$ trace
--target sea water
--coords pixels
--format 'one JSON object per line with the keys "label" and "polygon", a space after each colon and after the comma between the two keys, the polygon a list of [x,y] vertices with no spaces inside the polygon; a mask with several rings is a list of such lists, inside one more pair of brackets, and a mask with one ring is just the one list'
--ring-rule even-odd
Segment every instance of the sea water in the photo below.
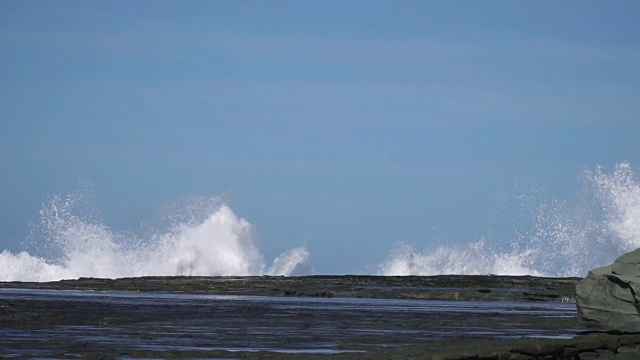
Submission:
{"label": "sea water", "polygon": [[[90,214],[77,210],[86,196],[80,192],[63,196],[55,196],[41,207],[39,230],[27,250],[16,253],[5,250],[0,253],[0,281],[46,281],[84,277],[109,278],[162,275],[300,275],[310,274],[309,253],[304,247],[295,247],[276,257],[270,264],[265,260],[255,239],[253,227],[248,221],[236,215],[228,205],[215,198],[195,200],[189,209],[177,212],[167,228],[142,235],[133,235],[116,232]],[[524,221],[502,238],[479,237],[463,245],[419,248],[413,243],[398,243],[378,269],[379,275],[492,274],[554,276],[585,276],[588,270],[612,262],[617,256],[640,246],[640,188],[629,163],[620,163],[610,172],[599,166],[593,170],[585,170],[581,175],[583,189],[581,199],[577,204],[550,197],[543,197],[535,192],[514,197]]]}

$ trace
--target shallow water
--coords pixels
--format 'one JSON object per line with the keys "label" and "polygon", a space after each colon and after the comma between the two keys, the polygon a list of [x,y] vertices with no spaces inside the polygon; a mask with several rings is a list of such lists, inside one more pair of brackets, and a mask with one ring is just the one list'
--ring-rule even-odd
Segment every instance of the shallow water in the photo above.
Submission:
{"label": "shallow water", "polygon": [[169,351],[196,352],[200,351],[253,352],[264,351],[281,353],[322,354],[369,351],[377,347],[403,346],[445,339],[504,339],[525,337],[544,338],[570,338],[581,330],[577,326],[575,303],[486,302],[380,299],[355,299],[201,295],[176,293],[115,292],[3,289],[0,293],[2,324],[0,332],[0,357],[18,356],[55,357],[78,356],[92,352],[117,351],[123,359],[132,351]]}

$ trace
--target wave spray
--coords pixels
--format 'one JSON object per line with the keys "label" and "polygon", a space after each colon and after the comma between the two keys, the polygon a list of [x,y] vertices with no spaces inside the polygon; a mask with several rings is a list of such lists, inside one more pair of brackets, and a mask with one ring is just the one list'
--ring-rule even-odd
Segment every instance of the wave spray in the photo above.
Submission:
{"label": "wave spray", "polygon": [[[14,254],[6,250],[0,253],[0,281],[48,281],[86,277],[116,278],[141,276],[202,275],[301,275],[309,273],[309,252],[302,247],[292,249],[278,256],[271,267],[267,267],[256,243],[251,224],[234,213],[229,206],[214,199],[192,201],[191,205],[179,213],[171,213],[170,228],[164,231],[154,231],[143,237],[115,232],[105,225],[77,209],[85,196],[82,192],[62,197],[56,196],[40,210],[41,234],[35,241],[35,251],[46,255],[37,256],[24,252]],[[199,212],[202,216],[193,216],[194,208]]]}
{"label": "wave spray", "polygon": [[640,185],[636,182],[630,163],[616,164],[612,172],[607,172],[600,166],[593,171],[585,170],[581,175],[583,188],[577,203],[571,204],[561,200],[543,197],[540,189],[515,198],[519,210],[509,217],[521,221],[512,228],[507,240],[482,238],[478,241],[458,246],[442,246],[424,251],[417,251],[414,244],[400,242],[378,269],[381,275],[489,274],[510,275],[529,275],[559,277],[574,276],[585,276],[589,270],[611,263],[617,256],[640,247]]}
{"label": "wave spray", "polygon": [[[0,281],[47,281],[85,277],[113,278],[142,276],[201,275],[310,275],[309,252],[303,247],[297,247],[280,254],[268,267],[260,250],[251,224],[234,213],[229,206],[216,199],[204,198],[189,199],[186,205],[169,210],[163,222],[165,228],[147,231],[144,236],[115,231],[80,206],[87,200],[86,191],[65,196],[55,196],[41,208],[39,231],[26,251],[15,253],[6,250],[0,253]],[[542,190],[535,189],[529,193],[515,197],[516,209],[509,209],[501,227],[507,229],[504,234],[487,236],[466,244],[439,246],[420,251],[412,244],[406,242],[398,243],[388,257],[379,267],[379,275],[490,274],[550,276],[554,277],[585,276],[590,269],[610,263],[619,255],[640,247],[640,184],[635,180],[631,164],[619,163],[609,172],[600,167],[582,172],[578,201],[572,203],[546,196]]]}

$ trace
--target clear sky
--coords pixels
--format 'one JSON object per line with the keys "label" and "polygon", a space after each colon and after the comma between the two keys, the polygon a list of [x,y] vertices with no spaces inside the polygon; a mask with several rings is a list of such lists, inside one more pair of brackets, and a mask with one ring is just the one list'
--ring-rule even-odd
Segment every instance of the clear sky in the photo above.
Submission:
{"label": "clear sky", "polygon": [[152,209],[196,194],[223,195],[233,210],[253,224],[267,260],[293,246],[306,245],[314,268],[321,273],[374,272],[397,240],[407,240],[423,247],[434,241],[469,242],[483,236],[498,206],[499,194],[514,193],[518,184],[538,184],[560,198],[575,195],[579,170],[600,164],[608,168],[621,161],[640,164],[640,1],[632,1],[68,1],[3,1],[0,9],[0,249],[19,250],[47,194],[72,192],[81,180],[93,182],[94,202],[106,224],[116,229],[135,228]]}

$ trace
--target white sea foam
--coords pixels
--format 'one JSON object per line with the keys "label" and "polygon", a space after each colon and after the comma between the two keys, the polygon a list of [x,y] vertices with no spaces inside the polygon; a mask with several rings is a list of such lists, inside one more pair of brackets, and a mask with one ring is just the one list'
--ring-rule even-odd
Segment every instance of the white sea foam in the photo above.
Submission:
{"label": "white sea foam", "polygon": [[640,247],[640,185],[635,179],[630,163],[618,163],[610,173],[598,166],[594,171],[584,171],[582,178],[584,188],[577,203],[569,204],[565,201],[541,196],[539,189],[515,198],[519,206],[520,216],[510,215],[515,218],[525,218],[509,235],[509,239],[483,239],[460,246],[445,245],[420,251],[416,250],[415,245],[404,242],[398,243],[387,259],[380,265],[379,272],[384,275],[488,274],[555,276],[585,276],[590,269],[610,263],[619,255]]}
{"label": "white sea foam", "polygon": [[38,256],[23,252],[16,254],[6,251],[0,252],[0,281],[46,281],[84,277],[117,278],[121,277],[175,275],[260,275],[264,274],[285,275],[300,275],[309,273],[309,253],[303,248],[294,248],[278,256],[271,267],[267,268],[261,252],[256,243],[251,223],[237,216],[227,205],[211,200],[204,208],[199,200],[197,207],[206,209],[204,216],[197,217],[174,214],[169,218],[182,219],[173,223],[165,232],[154,232],[146,238],[118,233],[90,216],[78,211],[78,204],[83,198],[83,194],[73,194],[64,198],[55,196],[40,212],[42,225],[33,249],[42,255]]}
{"label": "white sea foam", "polygon": [[[159,275],[304,275],[310,273],[309,252],[303,247],[293,248],[276,257],[268,267],[253,234],[253,226],[246,220],[237,216],[230,207],[216,199],[201,198],[189,199],[186,204],[169,209],[163,218],[164,228],[148,231],[143,235],[114,231],[81,205],[86,200],[86,191],[64,197],[54,196],[40,211],[41,223],[26,251],[15,253],[6,250],[0,253],[0,281],[45,281],[83,277],[97,277],[110,278]],[[548,196],[538,189],[513,198],[518,209],[505,215],[505,222],[514,221],[507,236],[485,236],[466,244],[444,245],[418,250],[415,245],[407,242],[398,243],[385,262],[380,265],[379,273],[385,275],[490,274],[553,276],[585,276],[588,270],[609,263],[624,252],[640,247],[640,187],[629,163],[620,163],[610,172],[601,167],[583,172],[579,201],[571,203]]]}
{"label": "white sea foam", "polygon": [[298,276],[310,274],[311,270],[309,266],[309,252],[303,247],[296,247],[278,256],[273,262],[273,264],[268,272],[269,275],[278,275]]}
{"label": "white sea foam", "polygon": [[529,275],[539,275],[539,273],[529,267],[525,260],[527,253],[517,254],[497,254],[488,250],[483,239],[476,242],[457,247],[453,246],[440,246],[429,252],[417,252],[414,245],[404,242],[399,243],[385,263],[381,265],[382,275],[425,275],[448,274],[496,274]]}

